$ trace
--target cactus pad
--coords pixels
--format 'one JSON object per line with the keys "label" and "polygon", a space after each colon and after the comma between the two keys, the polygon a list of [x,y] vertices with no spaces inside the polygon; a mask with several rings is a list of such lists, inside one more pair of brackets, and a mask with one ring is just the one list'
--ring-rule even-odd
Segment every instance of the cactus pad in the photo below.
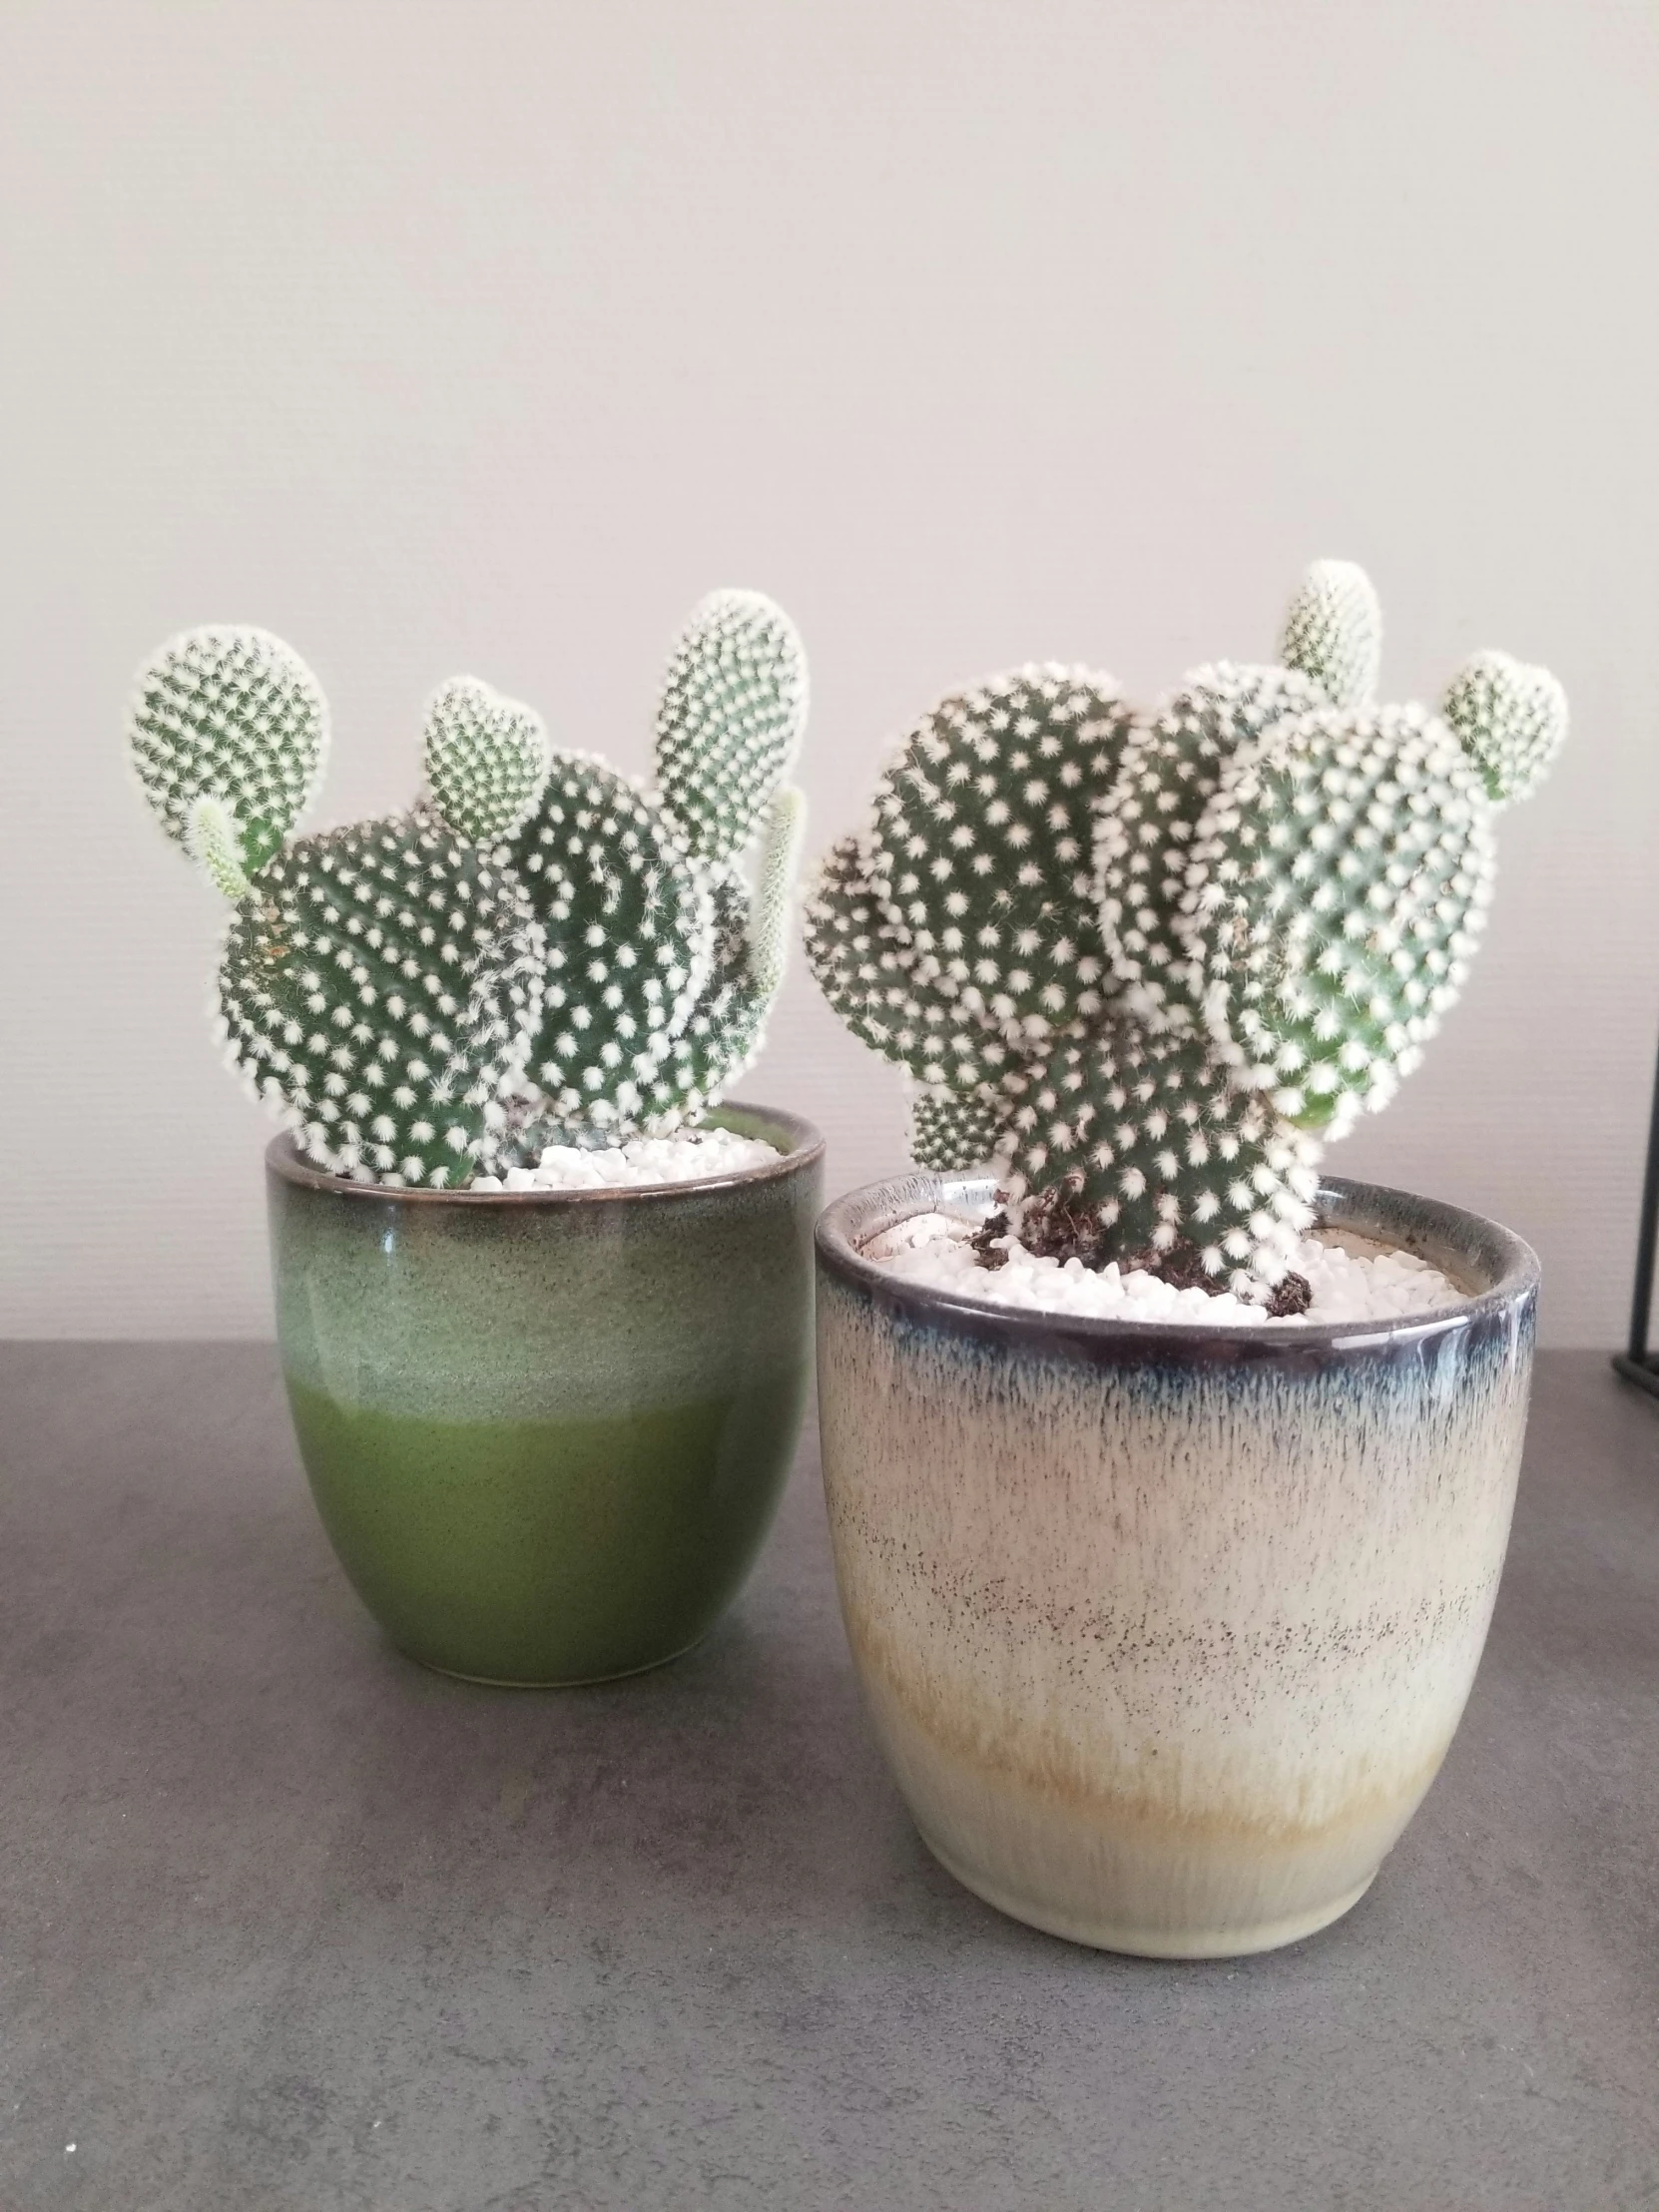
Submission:
{"label": "cactus pad", "polygon": [[1568,706],[1561,684],[1545,669],[1520,663],[1503,652],[1489,651],[1474,656],[1452,681],[1445,695],[1441,711],[1480,773],[1489,799],[1503,806],[1531,796],[1547,772],[1567,733]]}
{"label": "cactus pad", "polygon": [[1493,864],[1488,806],[1475,772],[1444,725],[1413,706],[1322,712],[1279,725],[1228,769],[1197,832],[1181,925],[1204,976],[1206,1021],[1249,1085],[1273,1090],[1279,1110],[1311,1126],[1344,1127],[1358,1108],[1383,1105],[1460,987],[1490,892]]}
{"label": "cactus pad", "polygon": [[1364,706],[1375,698],[1381,667],[1382,624],[1378,594],[1364,570],[1350,561],[1324,560],[1310,565],[1288,611],[1280,655],[1285,666],[1309,676],[1332,704],[1342,707]]}
{"label": "cactus pad", "polygon": [[471,843],[490,844],[511,836],[521,826],[538,799],[549,769],[550,751],[545,725],[532,710],[506,698],[475,678],[459,677],[440,687],[427,703],[423,745],[423,768],[436,810],[460,837]]}
{"label": "cactus pad", "polygon": [[1014,1196],[1056,1188],[1070,1177],[1078,1197],[1111,1231],[1111,1248],[1123,1258],[1192,1244],[1218,1287],[1245,1288],[1251,1279],[1272,1286],[1285,1274],[1299,1235],[1312,1223],[1317,1146],[1258,1096],[1235,1088],[1225,1065],[1197,1032],[1154,1031],[1120,1018],[1088,1038],[1061,1039],[1050,1056],[1007,1078],[1008,1128],[997,1157]]}
{"label": "cactus pad", "polygon": [[489,1154],[503,1091],[522,1070],[540,1008],[542,949],[529,901],[514,874],[457,839],[434,814],[418,811],[298,840],[272,860],[232,916],[220,971],[220,1005],[234,1061],[296,1130],[302,1147],[319,1166],[361,1180],[440,1187],[464,1181]]}
{"label": "cactus pad", "polygon": [[931,981],[920,980],[915,948],[886,916],[870,884],[868,852],[859,837],[845,837],[827,853],[803,917],[808,962],[834,1010],[859,1039],[906,1069],[923,1085],[968,1092],[997,1077],[1015,1056],[999,1034],[971,1019]]}
{"label": "cactus pad", "polygon": [[1286,714],[1309,712],[1325,702],[1309,678],[1280,668],[1222,663],[1195,670],[1148,724],[1136,727],[1126,747],[1120,772],[1097,819],[1095,852],[1104,940],[1114,975],[1126,989],[1126,1004],[1139,1018],[1153,1024],[1187,1025],[1196,1017],[1198,978],[1177,923],[1192,858],[1192,837],[1228,763]]}
{"label": "cactus pad", "polygon": [[1105,958],[1091,889],[1092,811],[1112,784],[1132,721],[1113,678],[1051,663],[1023,668],[947,698],[919,721],[877,788],[869,854],[870,886],[915,954],[917,977],[1012,1038],[1033,1040],[1099,1012],[1105,1001]]}
{"label": "cactus pad", "polygon": [[763,594],[724,589],[702,600],[674,642],[656,726],[657,773],[664,804],[683,828],[690,849],[700,861],[729,862],[755,835],[765,811],[799,751],[808,708],[807,665],[800,638],[785,612]]}
{"label": "cactus pad", "polygon": [[648,1115],[647,1091],[692,1012],[710,969],[713,904],[703,873],[691,865],[679,830],[659,803],[601,761],[584,755],[558,755],[535,811],[510,848],[545,930],[547,967],[543,1021],[530,1059],[530,1076],[546,1092],[554,1117],[624,1137]]}
{"label": "cactus pad", "polygon": [[128,713],[127,732],[130,759],[148,803],[170,837],[188,847],[191,806],[203,795],[220,801],[239,828],[242,867],[252,877],[270,861],[313,797],[324,766],[328,733],[326,705],[315,678],[291,649],[262,628],[211,625],[184,633],[165,644],[139,671]]}

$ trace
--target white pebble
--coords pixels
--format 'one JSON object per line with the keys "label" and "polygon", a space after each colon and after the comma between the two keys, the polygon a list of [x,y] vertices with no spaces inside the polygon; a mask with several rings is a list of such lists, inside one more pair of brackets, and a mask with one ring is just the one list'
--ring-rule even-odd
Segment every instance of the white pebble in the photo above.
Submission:
{"label": "white pebble", "polygon": [[544,1148],[534,1168],[514,1167],[503,1178],[480,1176],[468,1187],[475,1191],[585,1190],[657,1187],[734,1174],[777,1162],[781,1154],[772,1144],[717,1127],[681,1131],[666,1137],[636,1137],[616,1146],[589,1148],[557,1145]]}
{"label": "white pebble", "polygon": [[[977,1223],[932,1212],[898,1223],[863,1248],[863,1256],[900,1277],[953,1294],[1020,1309],[1132,1321],[1261,1327],[1271,1320],[1264,1307],[1228,1292],[1215,1297],[1200,1289],[1180,1290],[1138,1268],[1124,1276],[1115,1262],[1098,1271],[1030,1254],[1014,1240],[1006,1240],[1007,1263],[995,1271],[981,1267],[969,1243]],[[1300,1241],[1289,1265],[1309,1281],[1313,1296],[1309,1310],[1276,1326],[1384,1321],[1427,1314],[1461,1302],[1467,1294],[1417,1256],[1400,1251],[1354,1252],[1318,1233]]]}

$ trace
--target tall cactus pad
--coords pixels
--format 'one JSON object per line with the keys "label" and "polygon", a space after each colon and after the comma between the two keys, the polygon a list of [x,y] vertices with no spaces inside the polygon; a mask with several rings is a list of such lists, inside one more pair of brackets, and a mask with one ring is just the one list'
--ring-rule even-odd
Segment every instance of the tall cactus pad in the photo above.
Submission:
{"label": "tall cactus pad", "polygon": [[328,724],[323,694],[308,668],[283,642],[260,628],[212,625],[184,633],[163,646],[138,672],[126,722],[130,758],[148,803],[170,837],[188,848],[191,808],[204,795],[220,801],[239,828],[242,867],[252,876],[268,864],[315,794],[326,755]]}
{"label": "tall cactus pad", "polygon": [[436,809],[460,838],[484,845],[509,837],[520,828],[537,801],[549,770],[550,750],[545,726],[533,710],[506,698],[475,678],[459,677],[438,688],[427,704],[423,745],[424,772]]}
{"label": "tall cactus pad", "polygon": [[963,1173],[990,1161],[1005,1133],[1006,1104],[995,1096],[958,1093],[939,1088],[917,1087],[910,1097],[907,1148],[913,1161],[921,1168],[939,1174]]}
{"label": "tall cactus pad", "polygon": [[1051,663],[1001,675],[943,701],[915,726],[877,789],[869,851],[872,889],[918,953],[917,974],[1011,1036],[1033,1039],[1098,1013],[1104,1002],[1105,958],[1091,889],[1092,815],[1116,774],[1132,720],[1112,677]]}
{"label": "tall cactus pad", "polygon": [[758,592],[723,590],[701,601],[674,643],[656,726],[656,766],[664,803],[683,827],[690,848],[699,859],[719,864],[730,861],[755,835],[766,808],[798,754],[808,709],[807,663],[799,635],[782,608]]}
{"label": "tall cactus pad", "polygon": [[1490,893],[1494,863],[1487,803],[1475,772],[1444,725],[1414,706],[1323,712],[1277,727],[1229,768],[1197,832],[1182,925],[1205,980],[1205,1018],[1249,1085],[1273,1090],[1279,1110],[1311,1126],[1345,1127],[1356,1110],[1383,1105],[1460,987]]}
{"label": "tall cactus pad", "polygon": [[1307,675],[1335,706],[1358,707],[1375,699],[1381,668],[1382,628],[1379,598],[1366,572],[1352,561],[1324,560],[1311,564],[1289,608],[1280,653],[1284,666]]}
{"label": "tall cactus pad", "polygon": [[1288,714],[1308,713],[1325,703],[1309,677],[1282,668],[1221,663],[1195,670],[1148,724],[1137,727],[1127,743],[1118,777],[1097,819],[1095,852],[1103,934],[1112,969],[1137,1017],[1154,1025],[1188,1026],[1196,1017],[1200,979],[1178,926],[1196,829],[1230,761]]}
{"label": "tall cactus pad", "polygon": [[1234,1088],[1227,1068],[1198,1033],[1150,1030],[1118,1019],[1090,1038],[1061,1040],[1051,1056],[1006,1080],[1010,1124],[998,1157],[1014,1196],[1052,1189],[1072,1177],[1078,1197],[1111,1231],[1111,1249],[1123,1256],[1170,1250],[1181,1242],[1197,1247],[1205,1273],[1240,1290],[1252,1279],[1271,1286],[1284,1277],[1299,1235],[1311,1224],[1317,1183],[1315,1143],[1275,1113],[1263,1098]]}
{"label": "tall cactus pad", "polygon": [[1544,668],[1523,664],[1496,650],[1476,654],[1449,684],[1441,711],[1481,774],[1488,797],[1499,806],[1528,798],[1542,781],[1567,734],[1568,708],[1562,685]]}
{"label": "tall cactus pad", "polygon": [[537,807],[510,849],[547,935],[544,1018],[531,1055],[530,1074],[546,1093],[555,1118],[623,1137],[649,1112],[647,1091],[691,1013],[709,971],[713,930],[712,897],[702,873],[690,864],[683,837],[664,808],[602,762],[584,755],[558,755]]}
{"label": "tall cactus pad", "polygon": [[327,1170],[362,1180],[441,1187],[465,1180],[490,1153],[502,1093],[522,1070],[540,1010],[542,945],[528,899],[514,874],[457,839],[434,815],[420,811],[301,839],[273,859],[232,917],[220,972],[220,1002],[233,1057],[259,1090],[295,1125],[305,1151]]}
{"label": "tall cactus pad", "polygon": [[673,1038],[662,1061],[644,1087],[644,1118],[655,1128],[693,1117],[741,1076],[759,1052],[771,997],[756,990],[750,975],[749,888],[734,871],[720,871],[709,879],[713,918],[710,961],[706,980],[680,1034]]}
{"label": "tall cactus pad", "polygon": [[916,949],[887,917],[869,882],[869,855],[858,837],[840,839],[826,855],[804,913],[804,936],[809,963],[829,1002],[853,1034],[887,1059],[905,1067],[922,1085],[970,1092],[999,1076],[1015,1057],[999,1034],[963,1017],[961,1008],[939,989],[935,980],[920,980]]}

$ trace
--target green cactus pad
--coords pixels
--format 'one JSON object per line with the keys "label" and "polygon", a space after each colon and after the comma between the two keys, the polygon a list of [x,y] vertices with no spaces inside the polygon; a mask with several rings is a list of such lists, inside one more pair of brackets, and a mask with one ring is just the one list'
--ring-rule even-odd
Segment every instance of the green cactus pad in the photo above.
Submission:
{"label": "green cactus pad", "polygon": [[422,763],[435,808],[459,837],[480,845],[510,837],[521,827],[539,797],[549,769],[550,748],[544,723],[530,708],[506,698],[475,678],[458,677],[441,686],[427,702]]}
{"label": "green cactus pad", "polygon": [[690,850],[700,859],[717,865],[729,862],[751,841],[769,803],[799,751],[808,709],[807,663],[800,638],[785,612],[761,592],[724,590],[702,600],[674,643],[656,724],[656,770],[664,803],[683,829]]}
{"label": "green cactus pad", "polygon": [[772,995],[756,988],[751,972],[749,927],[750,891],[736,871],[720,870],[709,876],[713,915],[712,952],[706,981],[680,1033],[671,1040],[664,1060],[645,1087],[645,1117],[654,1129],[665,1129],[677,1121],[694,1119],[747,1070],[760,1050]]}
{"label": "green cactus pad", "polygon": [[625,1137],[649,1115],[648,1091],[690,1015],[710,970],[714,906],[704,873],[692,864],[679,829],[659,804],[601,761],[584,755],[557,754],[537,808],[510,847],[545,931],[547,970],[543,1021],[530,1057],[530,1074],[546,1093],[554,1118]]}
{"label": "green cactus pad", "polygon": [[1118,778],[1096,820],[1095,854],[1103,934],[1113,973],[1125,988],[1127,1008],[1148,1024],[1186,1026],[1196,1019],[1198,979],[1177,923],[1191,862],[1193,835],[1228,763],[1286,715],[1310,712],[1325,702],[1309,678],[1280,668],[1221,663],[1199,668],[1128,740]]}
{"label": "green cactus pad", "polygon": [[1322,560],[1309,566],[1287,614],[1280,655],[1285,666],[1308,676],[1335,706],[1360,707],[1375,699],[1381,667],[1382,625],[1377,592],[1363,569],[1350,561]]}
{"label": "green cactus pad", "polygon": [[1280,1111],[1310,1126],[1343,1130],[1358,1109],[1383,1105],[1458,992],[1490,892],[1493,864],[1488,806],[1476,772],[1445,725],[1415,706],[1322,712],[1278,725],[1228,769],[1198,830],[1181,925],[1205,980],[1205,1021],[1248,1085],[1271,1090]]}
{"label": "green cactus pad", "polygon": [[996,1079],[1017,1057],[998,1033],[965,1016],[962,1008],[939,989],[936,979],[920,980],[916,950],[886,916],[870,884],[868,851],[857,836],[840,839],[826,855],[804,911],[804,939],[810,967],[832,1007],[852,1033],[887,1059],[905,1067],[923,1085],[968,1092]]}
{"label": "green cactus pad", "polygon": [[421,810],[300,839],[272,860],[232,917],[220,970],[220,1005],[234,1062],[295,1128],[304,1150],[327,1170],[361,1180],[443,1187],[463,1183],[490,1155],[502,1094],[522,1070],[541,1006],[541,941],[529,901],[515,875],[457,838],[433,813]]}
{"label": "green cactus pad", "polygon": [[1061,1039],[1048,1057],[1005,1079],[1009,1124],[997,1160],[1015,1198],[1073,1181],[1080,1202],[1096,1209],[1110,1232],[1110,1255],[1124,1259],[1190,1242],[1219,1288],[1277,1283],[1287,1270],[1298,1236],[1312,1224],[1318,1150],[1312,1139],[1277,1115],[1263,1097],[1234,1088],[1225,1065],[1198,1032],[1153,1031],[1119,1018],[1088,1038]]}
{"label": "green cactus pad", "polygon": [[1518,662],[1498,650],[1476,654],[1449,684],[1441,711],[1479,771],[1491,802],[1504,806],[1532,795],[1545,776],[1567,734],[1568,712],[1564,690],[1547,669]]}
{"label": "green cactus pad", "polygon": [[268,864],[313,797],[324,766],[328,733],[326,705],[316,679],[289,646],[261,628],[211,625],[184,633],[165,644],[139,671],[128,712],[127,739],[130,759],[148,803],[168,835],[188,849],[190,814],[197,798],[218,799],[239,827],[242,868],[252,877]]}
{"label": "green cactus pad", "polygon": [[918,1085],[910,1095],[907,1147],[911,1159],[921,1168],[937,1174],[963,1173],[989,1162],[1005,1133],[1007,1103],[994,1094],[969,1094]]}
{"label": "green cactus pad", "polygon": [[870,886],[916,955],[916,976],[1006,1035],[1030,1041],[1099,1013],[1105,1003],[1106,967],[1091,882],[1092,811],[1110,789],[1133,721],[1113,678],[1051,663],[1001,675],[943,701],[917,723],[877,788],[869,857]]}

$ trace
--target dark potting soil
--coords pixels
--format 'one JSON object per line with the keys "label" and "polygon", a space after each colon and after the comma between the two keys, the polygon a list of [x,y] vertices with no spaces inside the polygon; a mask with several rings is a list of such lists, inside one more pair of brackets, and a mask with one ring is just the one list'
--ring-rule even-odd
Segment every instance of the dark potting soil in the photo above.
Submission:
{"label": "dark potting soil", "polygon": [[[1022,1246],[1036,1257],[1051,1257],[1061,1263],[1074,1259],[1096,1273],[1115,1261],[1125,1274],[1140,1269],[1179,1290],[1197,1289],[1215,1297],[1223,1294],[1229,1286],[1205,1269],[1200,1249],[1189,1240],[1177,1240],[1169,1249],[1146,1248],[1129,1254],[1113,1248],[1110,1227],[1102,1222],[1097,1211],[1083,1203],[1071,1178],[1029,1201],[1022,1215],[1019,1235]],[[1292,1271],[1275,1288],[1265,1310],[1272,1319],[1290,1318],[1306,1312],[1313,1301],[1309,1279]],[[1006,1265],[1007,1255],[997,1242],[1010,1234],[1007,1211],[998,1211],[985,1221],[970,1241],[981,1267],[991,1271]]]}

